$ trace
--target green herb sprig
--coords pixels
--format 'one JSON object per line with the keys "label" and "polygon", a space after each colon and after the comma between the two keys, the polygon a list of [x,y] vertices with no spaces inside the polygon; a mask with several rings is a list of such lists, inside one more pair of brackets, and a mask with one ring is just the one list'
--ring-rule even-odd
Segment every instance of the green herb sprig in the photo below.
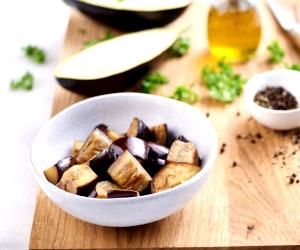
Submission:
{"label": "green herb sprig", "polygon": [[285,68],[297,71],[300,71],[300,64],[296,64],[288,65],[287,63],[283,64],[285,65]]}
{"label": "green herb sprig", "polygon": [[141,83],[140,87],[142,92],[147,93],[153,93],[160,85],[164,85],[168,83],[169,81],[169,80],[166,76],[159,72],[154,72],[156,73],[151,73],[147,75],[143,81]]}
{"label": "green herb sprig", "polygon": [[202,78],[210,93],[214,98],[222,102],[228,103],[232,102],[240,96],[245,85],[246,81],[242,79],[240,75],[234,73],[232,67],[228,64],[227,64],[222,61],[218,62],[218,69],[215,69],[209,66],[205,66],[202,71]]}
{"label": "green herb sprig", "polygon": [[170,49],[170,53],[171,57],[181,57],[185,55],[189,51],[191,40],[189,37],[179,37],[175,42]]}
{"label": "green herb sprig", "polygon": [[176,87],[171,97],[173,99],[179,100],[180,101],[185,102],[189,104],[195,104],[198,100],[198,96],[195,92],[183,85],[180,85]]}
{"label": "green herb sprig", "polygon": [[10,83],[10,85],[11,89],[15,90],[20,89],[27,91],[28,91],[32,90],[33,86],[34,79],[33,75],[29,72],[26,72],[20,79],[16,80],[12,80]]}
{"label": "green herb sprig", "polygon": [[24,51],[26,56],[34,62],[38,64],[40,64],[44,63],[46,59],[46,55],[44,51],[40,48],[36,46],[31,45],[27,45],[29,46],[24,47],[23,50]]}
{"label": "green herb sprig", "polygon": [[271,64],[275,64],[280,63],[283,59],[285,55],[285,53],[283,49],[280,45],[278,41],[276,39],[269,44],[267,48],[270,53],[270,62]]}

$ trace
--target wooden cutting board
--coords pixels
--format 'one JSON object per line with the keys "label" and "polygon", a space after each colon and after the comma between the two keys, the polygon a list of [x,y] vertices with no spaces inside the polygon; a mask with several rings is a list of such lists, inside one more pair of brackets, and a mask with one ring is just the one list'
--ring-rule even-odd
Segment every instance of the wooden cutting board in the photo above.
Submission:
{"label": "wooden cutting board", "polygon": [[[162,59],[154,66],[170,78],[170,84],[161,88],[157,94],[170,95],[175,85],[183,84],[194,84],[193,89],[201,96],[196,106],[209,115],[218,132],[220,144],[226,143],[225,152],[218,157],[215,169],[209,180],[194,200],[181,211],[163,220],[147,225],[129,228],[108,228],[85,223],[65,213],[47,198],[43,192],[39,193],[33,224],[30,242],[30,249],[77,249],[142,248],[197,247],[201,248],[212,247],[222,248],[244,246],[261,248],[265,246],[272,246],[268,249],[293,249],[300,249],[300,220],[300,183],[289,184],[289,176],[295,173],[300,177],[300,148],[292,143],[293,133],[281,133],[272,131],[263,127],[254,121],[245,110],[242,97],[233,104],[225,105],[212,100],[200,82],[200,72],[203,65],[213,61],[207,52],[206,31],[206,19],[209,6],[206,4],[196,3],[177,22],[190,20],[193,24],[188,32],[192,38],[192,48],[187,56],[180,59]],[[265,5],[261,4],[260,9],[264,31],[261,47],[256,58],[247,63],[235,67],[246,78],[271,68],[267,61],[266,45],[275,38],[286,48],[286,62],[300,62],[299,54],[290,41],[278,27]],[[84,41],[101,36],[108,30],[115,31],[92,20],[74,10],[71,16],[64,47],[63,57],[70,55],[82,49]],[[85,97],[70,92],[57,86],[53,109],[53,115]],[[274,157],[275,152],[281,152],[278,157]],[[247,138],[237,139],[238,134]],[[234,168],[233,162],[238,163]]]}

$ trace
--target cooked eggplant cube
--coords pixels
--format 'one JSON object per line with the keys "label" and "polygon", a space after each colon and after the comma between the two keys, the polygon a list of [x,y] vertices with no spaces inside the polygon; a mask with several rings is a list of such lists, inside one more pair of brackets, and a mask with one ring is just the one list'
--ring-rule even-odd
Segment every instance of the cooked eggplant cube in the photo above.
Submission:
{"label": "cooked eggplant cube", "polygon": [[152,181],[151,184],[151,189],[152,193],[155,193],[170,189],[183,183],[188,180],[200,171],[202,169],[198,166],[197,166],[185,163],[169,163],[164,167],[154,176]]}
{"label": "cooked eggplant cube", "polygon": [[76,158],[76,162],[80,164],[83,163],[87,162],[97,155],[98,153],[104,149],[105,149],[109,148],[112,142],[111,139],[100,130],[96,128],[93,131],[85,142],[78,154]]}
{"label": "cooked eggplant cube", "polygon": [[97,193],[95,189],[93,189],[89,194],[87,197],[92,198],[96,198],[97,197]]}
{"label": "cooked eggplant cube", "polygon": [[113,141],[120,139],[122,136],[115,132],[109,129],[107,125],[103,124],[99,124],[96,128],[100,129],[100,130],[104,133]]}
{"label": "cooked eggplant cube", "polygon": [[161,145],[151,142],[149,142],[148,145],[148,155],[147,160],[143,165],[147,172],[152,176],[156,174],[165,164],[167,156],[169,152],[169,149]]}
{"label": "cooked eggplant cube", "polygon": [[109,190],[107,193],[107,198],[121,198],[138,197],[139,195],[139,193],[137,191],[131,190]]}
{"label": "cooked eggplant cube", "polygon": [[122,189],[126,189],[133,190],[140,192],[144,190],[152,179],[151,177],[135,157],[127,150],[122,153],[114,163],[109,167],[108,172],[111,177]]}
{"label": "cooked eggplant cube", "polygon": [[51,167],[45,170],[44,169],[44,174],[47,180],[53,184],[55,185],[59,182],[60,176],[59,171],[57,167],[57,165],[56,167],[55,165]]}
{"label": "cooked eggplant cube", "polygon": [[161,145],[166,145],[166,144],[168,137],[168,132],[167,125],[165,124],[158,124],[160,125],[156,125],[150,128],[150,130],[154,136],[155,138],[156,143],[160,144]]}
{"label": "cooked eggplant cube", "polygon": [[136,117],[132,120],[132,121],[129,128],[127,132],[127,136],[130,137],[136,137],[142,139],[146,141],[151,141],[155,138],[154,137],[149,128],[143,121]]}
{"label": "cooked eggplant cube", "polygon": [[121,189],[118,185],[108,181],[100,181],[102,182],[98,182],[96,185],[97,198],[108,198],[107,195],[109,190],[117,190]]}
{"label": "cooked eggplant cube", "polygon": [[184,163],[188,163],[194,165],[199,165],[199,157],[197,151],[197,150],[194,144],[190,142],[185,142],[178,140],[177,140],[172,143],[169,153],[167,157],[167,162]]}
{"label": "cooked eggplant cube", "polygon": [[99,154],[89,161],[89,163],[88,163],[90,167],[98,176],[99,180],[110,180],[110,176],[108,175],[107,171],[109,167],[113,162],[113,160],[109,157],[107,148],[104,150],[99,153]]}
{"label": "cooked eggplant cube", "polygon": [[70,157],[65,157],[57,162],[55,165],[49,168],[44,171],[44,174],[48,181],[55,185],[59,182],[64,172],[75,164],[75,162],[74,158]]}
{"label": "cooked eggplant cube", "polygon": [[71,193],[76,194],[81,190],[87,187],[97,180],[97,176],[87,164],[81,164],[79,165],[75,165],[73,166],[65,172],[64,173],[60,181],[56,186],[66,191]]}
{"label": "cooked eggplant cube", "polygon": [[109,157],[114,160],[115,160],[126,150],[127,150],[134,156],[139,160],[144,161],[147,159],[148,155],[148,144],[144,141],[138,138],[132,137],[122,137],[112,143],[109,149]]}
{"label": "cooked eggplant cube", "polygon": [[79,152],[84,144],[84,141],[74,141],[73,146],[71,151],[71,155],[74,159],[75,158],[77,157]]}

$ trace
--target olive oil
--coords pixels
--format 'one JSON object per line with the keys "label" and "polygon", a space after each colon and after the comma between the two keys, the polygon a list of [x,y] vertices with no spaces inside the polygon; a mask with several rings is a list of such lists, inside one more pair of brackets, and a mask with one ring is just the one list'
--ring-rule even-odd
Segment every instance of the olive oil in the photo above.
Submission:
{"label": "olive oil", "polygon": [[260,18],[257,10],[250,0],[218,0],[210,9],[208,20],[208,41],[211,54],[219,58],[223,58],[228,62],[242,62],[251,58],[255,53],[259,45],[261,34]]}

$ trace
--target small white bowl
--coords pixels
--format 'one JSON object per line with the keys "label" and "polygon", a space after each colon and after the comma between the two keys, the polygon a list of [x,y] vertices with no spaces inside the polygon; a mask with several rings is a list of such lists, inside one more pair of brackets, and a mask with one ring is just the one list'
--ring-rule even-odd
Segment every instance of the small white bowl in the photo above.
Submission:
{"label": "small white bowl", "polygon": [[[119,93],[94,97],[78,103],[70,107],[54,117],[42,128],[36,137],[32,146],[31,157],[34,174],[41,188],[51,200],[66,212],[84,221],[104,226],[123,227],[141,225],[162,219],[172,214],[185,206],[197,193],[206,180],[213,167],[218,151],[217,135],[212,125],[199,110],[189,105],[167,98],[157,96],[133,93]],[[170,130],[178,134],[183,134],[195,144],[203,161],[203,169],[196,175],[186,182],[172,189],[162,192],[145,196],[130,198],[104,199],[98,199],[79,196],[64,191],[49,183],[44,176],[43,171],[63,157],[68,155],[73,141],[86,138],[96,124],[105,123],[117,132],[121,133],[127,130],[131,120],[135,116],[139,117],[150,125],[162,123],[167,123]]]}
{"label": "small white bowl", "polygon": [[296,98],[298,103],[300,104],[300,72],[292,70],[282,69],[278,69],[258,74],[252,77],[247,83],[244,90],[245,100],[246,105],[250,113],[258,122],[267,127],[276,130],[288,130],[300,127],[300,107],[296,109],[284,111],[267,109],[260,106],[254,102],[255,95],[260,91],[264,89],[269,86],[272,87],[277,87],[281,86],[292,94]]}

